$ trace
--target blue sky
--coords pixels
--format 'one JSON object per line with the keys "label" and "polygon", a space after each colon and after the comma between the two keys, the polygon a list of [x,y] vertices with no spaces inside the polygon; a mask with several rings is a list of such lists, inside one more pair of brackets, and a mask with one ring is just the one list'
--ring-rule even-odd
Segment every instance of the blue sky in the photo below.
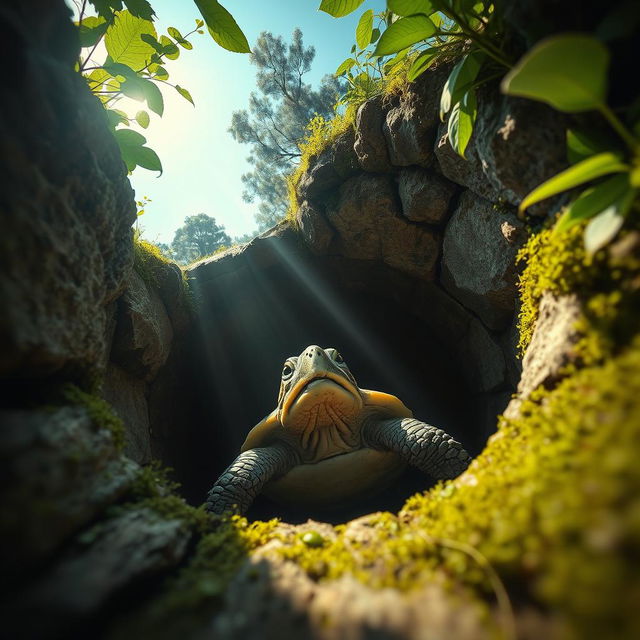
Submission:
{"label": "blue sky", "polygon": [[[161,158],[164,170],[163,176],[139,168],[130,176],[137,198],[147,196],[152,200],[139,220],[144,237],[155,242],[171,242],[174,233],[186,216],[204,212],[223,224],[231,237],[255,230],[253,215],[257,206],[242,202],[241,175],[250,168],[246,161],[250,148],[236,142],[227,131],[233,111],[246,108],[250,92],[255,89],[255,67],[250,64],[248,55],[230,53],[217,46],[207,33],[191,37],[193,51],[182,51],[179,59],[166,65],[171,81],[187,88],[194,98],[195,108],[169,87],[164,87],[165,112],[162,118],[153,115],[149,129],[142,132]],[[321,0],[223,0],[223,5],[233,14],[252,46],[261,31],[269,31],[288,40],[296,26],[302,29],[305,44],[316,47],[316,58],[306,81],[315,85],[324,74],[333,72],[350,51],[357,22],[364,9],[383,10],[384,0],[369,0],[352,15],[337,19],[317,10]],[[190,31],[199,15],[194,3],[183,0],[153,0],[152,4],[157,13],[156,27],[159,33],[166,33],[167,26],[174,26],[184,33]]]}

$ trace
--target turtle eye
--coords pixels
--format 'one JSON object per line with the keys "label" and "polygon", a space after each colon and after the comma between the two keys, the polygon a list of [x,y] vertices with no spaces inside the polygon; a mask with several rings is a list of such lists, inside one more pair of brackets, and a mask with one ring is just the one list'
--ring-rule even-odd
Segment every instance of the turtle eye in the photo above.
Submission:
{"label": "turtle eye", "polygon": [[338,364],[342,364],[344,363],[344,359],[342,357],[339,352],[336,351],[334,355],[334,361]]}
{"label": "turtle eye", "polygon": [[293,369],[289,364],[285,364],[283,368],[282,374],[282,378],[283,380],[287,380],[291,377],[293,373]]}

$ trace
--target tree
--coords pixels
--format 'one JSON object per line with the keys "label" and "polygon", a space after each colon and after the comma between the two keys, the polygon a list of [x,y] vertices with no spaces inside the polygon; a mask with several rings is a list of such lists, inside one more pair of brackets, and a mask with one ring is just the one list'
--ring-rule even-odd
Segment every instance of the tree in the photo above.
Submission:
{"label": "tree", "polygon": [[334,76],[324,76],[317,91],[303,81],[303,76],[309,72],[315,55],[315,47],[304,47],[301,30],[297,29],[292,33],[292,42],[288,47],[280,36],[275,37],[269,32],[261,33],[252,51],[251,60],[258,70],[256,75],[258,92],[251,92],[248,110],[234,112],[229,131],[237,142],[250,145],[251,151],[248,161],[253,165],[253,170],[241,177],[245,186],[243,197],[248,203],[259,199],[259,212],[255,218],[261,232],[272,226],[286,214],[288,204],[285,176],[292,171],[294,165],[301,155],[300,146],[305,134],[305,127],[316,114],[329,117],[342,89],[341,81]]}
{"label": "tree", "polygon": [[207,255],[211,254],[220,249],[231,244],[231,240],[225,231],[224,226],[218,225],[213,217],[201,213],[196,215],[186,217],[183,226],[176,231],[171,247],[172,255],[177,261],[187,263]]}

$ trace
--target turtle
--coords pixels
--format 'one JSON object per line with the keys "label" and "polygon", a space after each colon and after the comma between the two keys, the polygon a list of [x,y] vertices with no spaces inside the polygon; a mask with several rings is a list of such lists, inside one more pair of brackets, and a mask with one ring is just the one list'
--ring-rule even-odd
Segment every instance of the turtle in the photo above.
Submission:
{"label": "turtle", "polygon": [[335,505],[356,499],[360,495],[388,485],[409,464],[436,479],[454,478],[466,469],[471,459],[461,444],[440,429],[415,419],[411,411],[395,395],[359,388],[345,361],[336,349],[310,345],[298,356],[287,358],[282,369],[280,389],[276,408],[249,432],[238,456],[220,476],[208,494],[205,508],[214,513],[233,511],[243,514],[261,491],[277,502],[294,507]]}

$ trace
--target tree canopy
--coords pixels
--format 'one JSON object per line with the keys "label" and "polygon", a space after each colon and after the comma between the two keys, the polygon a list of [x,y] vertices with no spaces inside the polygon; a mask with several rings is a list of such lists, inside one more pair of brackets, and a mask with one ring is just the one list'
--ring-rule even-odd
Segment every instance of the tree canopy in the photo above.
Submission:
{"label": "tree canopy", "polygon": [[253,170],[241,177],[246,188],[242,196],[247,203],[258,200],[259,206],[256,221],[261,231],[271,227],[287,213],[287,196],[285,176],[290,173],[301,154],[300,147],[308,123],[316,115],[330,116],[341,91],[341,81],[330,75],[325,76],[316,90],[304,81],[304,76],[310,71],[315,55],[315,47],[305,47],[300,29],[293,31],[291,43],[287,45],[281,36],[275,36],[269,32],[261,33],[252,51],[251,60],[257,67],[257,92],[251,92],[248,110],[234,112],[229,130],[236,141],[250,146],[249,162],[253,165]]}
{"label": "tree canopy", "polygon": [[165,246],[160,247],[177,261],[187,263],[212,253],[231,244],[231,240],[223,225],[217,225],[215,218],[202,213],[186,217],[183,225],[176,232],[169,252]]}

